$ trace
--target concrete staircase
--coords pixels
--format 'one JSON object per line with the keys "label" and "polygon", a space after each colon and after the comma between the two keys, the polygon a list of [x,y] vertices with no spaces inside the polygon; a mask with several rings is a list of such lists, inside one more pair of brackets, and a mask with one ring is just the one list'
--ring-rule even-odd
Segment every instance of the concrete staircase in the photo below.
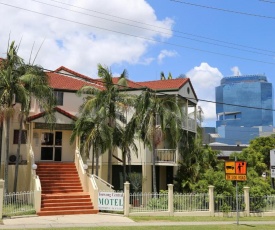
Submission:
{"label": "concrete staircase", "polygon": [[79,177],[74,163],[37,163],[37,168],[36,172],[40,179],[42,190],[41,207],[41,211],[36,214],[41,216],[54,215],[86,214],[94,214],[98,213],[98,210],[94,210],[89,194],[84,192],[83,191]]}

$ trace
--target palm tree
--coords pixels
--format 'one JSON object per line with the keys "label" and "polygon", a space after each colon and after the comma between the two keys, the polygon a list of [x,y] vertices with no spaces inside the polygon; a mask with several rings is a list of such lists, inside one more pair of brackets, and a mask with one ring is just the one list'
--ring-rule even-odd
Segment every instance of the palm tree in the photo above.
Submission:
{"label": "palm tree", "polygon": [[118,136],[117,141],[118,142],[117,144],[121,150],[122,152],[123,171],[123,182],[126,182],[127,178],[126,177],[127,173],[126,172],[126,158],[131,159],[131,154],[132,150],[137,156],[137,151],[138,151],[137,147],[135,143],[135,139],[134,134],[135,134],[134,129],[131,129],[131,127],[126,125],[125,129],[122,131],[121,135]]}
{"label": "palm tree", "polygon": [[31,98],[35,98],[38,102],[41,108],[45,111],[46,120],[55,121],[49,118],[53,116],[52,110],[55,105],[55,99],[53,94],[53,90],[50,87],[48,83],[47,77],[45,73],[41,67],[37,66],[27,65],[23,64],[18,70],[18,78],[23,85],[27,93],[28,99],[26,104],[20,97],[17,101],[21,104],[21,111],[19,115],[19,120],[20,122],[18,144],[16,161],[15,174],[13,191],[16,192],[17,190],[18,171],[21,141],[23,122],[25,118],[29,115]]}
{"label": "palm tree", "polygon": [[18,162],[19,158],[23,123],[25,116],[29,113],[31,97],[35,96],[38,100],[49,116],[52,116],[51,110],[53,103],[53,95],[51,90],[47,83],[47,79],[45,74],[41,68],[37,66],[32,66],[24,64],[23,59],[19,57],[17,53],[18,49],[15,45],[15,42],[12,42],[8,49],[7,56],[2,62],[0,73],[0,86],[1,116],[4,120],[6,124],[6,150],[5,173],[5,192],[7,192],[8,186],[8,168],[9,148],[10,120],[14,113],[14,109],[15,101],[21,104],[21,108],[19,116],[20,125],[19,130],[17,154],[15,171],[14,188],[14,193],[17,189],[18,167]]}
{"label": "palm tree", "polygon": [[19,79],[17,69],[22,65],[23,61],[17,54],[17,48],[13,41],[8,49],[6,59],[2,62],[4,62],[0,71],[0,95],[1,117],[4,121],[6,125],[5,130],[6,152],[5,157],[6,155],[4,172],[5,186],[5,192],[9,191],[8,190],[8,169],[9,147],[10,125],[10,121],[14,113],[15,98],[20,98],[20,101],[24,104],[28,104],[28,93],[22,83]]}
{"label": "palm tree", "polygon": [[112,132],[112,138],[108,144],[108,175],[107,182],[111,183],[112,158],[115,141],[116,132],[118,125],[117,118],[122,118],[122,120],[125,120],[122,113],[123,107],[131,103],[131,96],[123,92],[123,87],[127,85],[127,74],[126,70],[123,71],[118,80],[117,84],[114,84],[113,77],[111,72],[108,68],[98,64],[98,75],[101,79],[102,84],[104,88],[103,90],[94,87],[88,86],[84,86],[79,92],[80,95],[85,93],[87,95],[81,109],[83,116],[91,114],[96,114],[96,116],[100,117],[102,121],[106,123],[111,128]]}
{"label": "palm tree", "polygon": [[[181,110],[178,104],[175,96],[157,96],[155,92],[151,92],[147,90],[140,95],[136,101],[135,112],[129,124],[130,128],[136,130],[140,138],[144,143],[147,146],[152,150],[153,177],[153,191],[156,195],[157,190],[156,185],[156,169],[155,165],[156,157],[156,149],[164,135],[170,142],[172,146],[176,146],[179,136],[179,132],[181,128],[181,116],[182,118]],[[168,139],[169,136],[174,138]]]}
{"label": "palm tree", "polygon": [[160,79],[162,80],[166,80],[164,72],[162,71],[160,74]]}
{"label": "palm tree", "polygon": [[70,139],[71,143],[75,140],[77,136],[81,139],[79,140],[84,140],[80,147],[81,152],[85,152],[87,156],[91,146],[93,146],[92,151],[93,149],[92,155],[93,153],[92,160],[92,175],[94,172],[94,157],[96,154],[96,175],[98,175],[98,159],[100,151],[103,152],[108,148],[108,144],[111,142],[112,136],[112,132],[113,132],[106,122],[100,122],[100,119],[93,117],[91,113],[90,116],[85,115],[84,117],[83,115],[75,122],[73,132]]}

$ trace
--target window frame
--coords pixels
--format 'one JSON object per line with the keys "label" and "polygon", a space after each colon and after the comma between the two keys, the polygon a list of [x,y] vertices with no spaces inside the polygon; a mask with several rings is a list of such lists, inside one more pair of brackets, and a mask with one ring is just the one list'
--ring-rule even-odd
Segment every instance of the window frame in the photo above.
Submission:
{"label": "window frame", "polygon": [[[13,144],[18,144],[19,138],[19,131],[18,129],[14,129],[13,136]],[[27,144],[27,134],[28,136],[27,130],[22,130],[21,137],[21,144]]]}
{"label": "window frame", "polygon": [[56,105],[58,105],[63,106],[64,102],[64,92],[62,91],[54,91],[54,95],[56,100]]}

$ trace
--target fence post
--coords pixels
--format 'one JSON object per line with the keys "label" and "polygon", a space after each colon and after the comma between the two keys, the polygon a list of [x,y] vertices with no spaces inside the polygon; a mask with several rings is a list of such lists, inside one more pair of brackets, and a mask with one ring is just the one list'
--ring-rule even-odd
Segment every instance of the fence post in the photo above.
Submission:
{"label": "fence post", "polygon": [[173,200],[173,184],[168,184],[168,211],[170,216],[173,216],[174,215]]}
{"label": "fence post", "polygon": [[249,191],[250,187],[243,187],[244,191],[244,197],[245,207],[244,214],[247,216],[251,215],[250,214],[250,202]]}
{"label": "fence post", "polygon": [[208,185],[209,191],[209,208],[210,216],[214,216],[215,211],[214,208],[214,186],[210,185],[209,187]]}
{"label": "fence post", "polygon": [[40,190],[35,190],[34,193],[34,204],[36,212],[37,213],[41,211],[41,190],[39,191]]}
{"label": "fence post", "polygon": [[130,199],[130,184],[127,180],[124,184],[124,216],[129,216],[129,207],[130,209],[129,205],[130,201],[129,203]]}
{"label": "fence post", "polygon": [[0,218],[2,219],[3,210],[3,206],[4,194],[4,180],[0,179]]}

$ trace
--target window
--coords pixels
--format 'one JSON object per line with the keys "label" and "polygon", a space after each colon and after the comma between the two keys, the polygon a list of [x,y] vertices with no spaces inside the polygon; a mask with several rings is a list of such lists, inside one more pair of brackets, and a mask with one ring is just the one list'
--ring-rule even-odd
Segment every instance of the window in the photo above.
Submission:
{"label": "window", "polygon": [[56,100],[56,105],[63,105],[63,92],[59,91],[54,91],[54,93]]}
{"label": "window", "polygon": [[[27,140],[27,132],[26,130],[22,130],[21,137],[21,144],[26,144]],[[18,144],[19,138],[19,130],[14,130],[14,133],[13,144]]]}
{"label": "window", "polygon": [[53,133],[42,133],[41,136],[41,145],[53,145],[53,137],[54,139]]}

